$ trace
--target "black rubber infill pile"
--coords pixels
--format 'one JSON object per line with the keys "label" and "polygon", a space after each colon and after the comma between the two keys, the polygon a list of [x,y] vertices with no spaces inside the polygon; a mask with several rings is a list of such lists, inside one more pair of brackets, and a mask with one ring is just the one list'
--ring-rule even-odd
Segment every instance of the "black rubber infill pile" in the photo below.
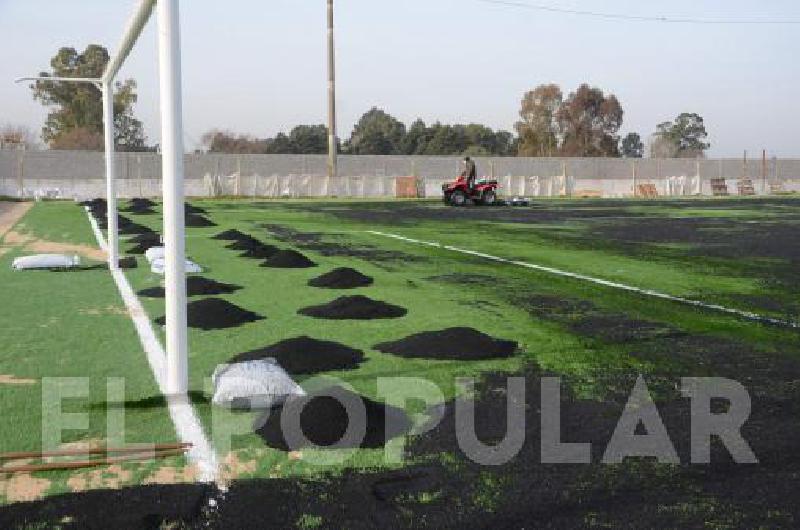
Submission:
{"label": "black rubber infill pile", "polygon": [[306,268],[315,267],[316,263],[312,261],[304,255],[294,250],[280,250],[261,264],[262,267],[281,268]]}
{"label": "black rubber infill pile", "polygon": [[229,229],[218,234],[212,237],[212,239],[226,241],[237,241],[243,239],[251,238],[252,237],[239,231],[234,229]]}
{"label": "black rubber infill pile", "polygon": [[198,228],[205,227],[210,227],[217,226],[216,223],[201,215],[193,214],[187,214],[185,218],[185,223],[186,227]]}
{"label": "black rubber infill pile", "polygon": [[[249,311],[227,301],[216,298],[209,298],[191,302],[187,306],[188,323],[189,327],[207,330],[224,329],[238,327],[247,323],[263,320],[265,317]],[[160,325],[165,325],[165,317],[162,316],[154,321]]]}
{"label": "black rubber infill pile", "polygon": [[213,239],[228,241],[232,242],[225,247],[232,250],[243,251],[239,257],[255,259],[267,259],[272,257],[281,250],[277,247],[266,244],[253,237],[235,230],[229,230],[216,235]]}
{"label": "black rubber infill pile", "polygon": [[457,327],[438,331],[418,333],[397,341],[387,342],[376,345],[374,349],[386,353],[408,358],[419,358],[443,360],[476,360],[502,358],[510,357],[516,352],[518,344],[514,341],[497,339],[471,328],[461,327]]}
{"label": "black rubber infill pile", "polygon": [[326,304],[304,308],[298,311],[299,314],[322,319],[341,320],[365,320],[395,318],[407,315],[407,309],[381,301],[374,300],[365,296],[357,295],[341,297]]}
{"label": "black rubber infill pile", "polygon": [[134,198],[129,201],[128,206],[124,211],[138,215],[146,215],[155,214],[155,210],[152,209],[157,204],[151,200],[144,198]]}
{"label": "black rubber infill pile", "polygon": [[342,267],[333,270],[309,281],[308,285],[313,287],[333,289],[351,289],[369,286],[374,282],[373,278],[365,275],[354,269],[346,267]]}
{"label": "black rubber infill pile", "polygon": [[149,248],[161,245],[161,236],[157,232],[151,231],[135,235],[135,236],[128,240],[136,245],[127,252],[130,254],[144,254]]}
{"label": "black rubber infill pile", "polygon": [[[187,279],[187,296],[212,295],[231,294],[243,288],[237,285],[221,283],[214,280],[198,276],[189,276]],[[165,291],[164,287],[154,287],[141,290],[137,293],[141,296],[152,298],[165,298]]]}
{"label": "black rubber infill pile", "polygon": [[237,355],[229,361],[231,364],[268,358],[275,358],[279,365],[292,375],[318,374],[323,372],[356,369],[365,358],[363,351],[335,342],[315,339],[305,336],[281,341],[267,347]]}
{"label": "black rubber infill pile", "polygon": [[[388,441],[409,431],[411,423],[404,410],[370,400],[340,387],[331,387],[324,390],[313,392],[306,396],[289,400],[278,410],[268,411],[255,422],[256,433],[262,438],[267,446],[284,451],[301,450],[309,444],[293,438],[289,432],[284,433],[281,423],[282,414],[299,421],[300,429],[307,440],[316,446],[342,448],[381,448]],[[354,422],[353,431],[364,431],[364,437],[343,439],[350,424],[350,420]],[[348,414],[345,404],[354,411],[360,410],[359,402],[363,404],[366,414],[359,419],[355,412],[351,418]]]}

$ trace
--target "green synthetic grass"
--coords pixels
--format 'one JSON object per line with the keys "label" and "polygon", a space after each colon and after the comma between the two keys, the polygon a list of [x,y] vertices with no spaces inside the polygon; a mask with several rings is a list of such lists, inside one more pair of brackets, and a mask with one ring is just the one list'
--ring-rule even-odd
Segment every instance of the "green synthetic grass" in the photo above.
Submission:
{"label": "green synthetic grass", "polygon": [[[204,277],[245,287],[240,292],[218,296],[267,319],[228,330],[189,332],[190,388],[196,392],[196,410],[219,451],[227,447],[225,429],[243,432],[234,437],[232,447],[243,450],[239,459],[255,459],[256,469],[243,475],[262,477],[338,472],[347,468],[383,467],[383,450],[358,450],[343,464],[322,468],[302,460],[267,448],[250,429],[256,414],[230,412],[210,406],[209,378],[215,367],[240,353],[302,335],[339,342],[365,351],[367,360],[356,370],[324,374],[350,385],[359,393],[378,400],[378,377],[422,377],[437,384],[446,400],[458,394],[455,377],[476,376],[489,371],[515,372],[528,362],[566,376],[580,396],[602,398],[609,390],[604,373],[656,373],[671,362],[663,358],[635,359],[627,345],[576,335],[563,324],[534,317],[517,302],[519,295],[544,294],[593,302],[599,312],[668,324],[684,331],[741,341],[768,352],[780,352],[786,344],[796,344],[796,334],[728,316],[531,270],[367,234],[367,230],[380,230],[557,268],[744,309],[753,309],[735,296],[746,294],[782,295],[778,289],[769,289],[732,260],[686,257],[682,245],[657,246],[648,257],[635,256],[604,244],[588,249],[581,239],[592,221],[547,222],[527,225],[469,220],[457,221],[414,220],[402,224],[360,221],[335,215],[337,209],[389,208],[409,202],[196,200],[218,227],[187,229],[187,254],[205,268]],[[4,321],[13,324],[0,332],[3,342],[15,345],[3,355],[0,372],[29,377],[77,373],[102,378],[92,396],[91,431],[75,434],[76,439],[102,433],[105,417],[102,393],[106,375],[125,375],[129,402],[138,406],[127,411],[128,440],[167,441],[175,436],[162,403],[152,399],[158,393],[129,318],[117,314],[83,315],[76,309],[123,305],[108,274],[102,270],[73,273],[12,273],[7,266],[18,250],[1,257],[0,286],[11,302],[0,309]],[[354,257],[328,257],[300,249],[320,266],[297,270],[261,268],[258,260],[245,259],[210,237],[231,227],[283,248],[297,248],[274,238],[263,225],[283,225],[298,231],[324,233],[324,240],[405,253],[413,259],[376,263]],[[376,344],[423,331],[466,325],[497,337],[519,341],[520,355],[506,360],[463,362],[404,359],[374,351]],[[406,318],[371,321],[325,321],[297,315],[300,308],[329,301],[343,294],[360,294],[408,308]],[[93,244],[85,211],[70,203],[40,203],[24,219],[25,228],[46,239]],[[661,200],[647,206],[620,201],[613,207],[667,218],[691,213],[743,220],[780,216],[742,201],[743,208],[675,206]],[[3,429],[0,440],[11,449],[34,447],[39,433],[39,388],[15,388],[9,407],[15,418],[30,418],[31,429]],[[341,265],[351,267],[375,278],[374,286],[348,291],[308,288],[308,280]],[[125,272],[135,290],[159,285],[163,277],[152,274],[142,256],[138,268]],[[435,278],[455,273],[486,276],[484,283],[464,285],[443,282]],[[163,315],[163,299],[141,299],[151,319]],[[124,214],[161,232],[160,216]],[[578,201],[553,200],[539,207],[561,209]],[[17,359],[26,355],[36,359],[23,371]],[[56,317],[44,334],[30,332]],[[421,413],[421,403],[408,403],[409,413]],[[122,252],[132,245],[123,239]]]}
{"label": "green synthetic grass", "polygon": [[[125,411],[125,443],[170,443],[175,441],[174,429],[164,408],[147,406],[147,400],[159,394],[131,321],[127,315],[111,276],[103,269],[68,272],[33,271],[15,271],[10,268],[13,258],[27,253],[20,247],[15,247],[0,257],[0,345],[0,374],[35,380],[35,384],[15,385],[0,384],[0,400],[4,422],[0,434],[0,452],[42,450],[43,385],[60,385],[60,378],[84,378],[88,385],[88,396],[65,399],[61,409],[66,413],[88,414],[88,429],[64,430],[62,438],[64,442],[109,438],[106,432],[107,410],[119,411],[118,403],[107,406],[107,378],[124,378],[125,400],[129,405]],[[95,245],[85,212],[72,203],[49,202],[36,204],[14,229],[19,232],[50,241]],[[65,491],[68,472],[35,474],[53,482],[49,493]],[[130,466],[143,474],[150,466]],[[176,458],[164,462],[177,463]]]}
{"label": "green synthetic grass", "polygon": [[[514,293],[546,293],[592,301],[600,311],[671,324],[683,330],[746,341],[769,351],[794,338],[784,330],[767,328],[724,315],[481,259],[370,235],[366,230],[379,229],[425,240],[439,241],[497,255],[615,280],[680,296],[691,296],[713,302],[733,293],[757,293],[761,287],[752,277],[704,273],[700,262],[690,271],[665,258],[650,262],[604,249],[588,250],[555,243],[536,234],[547,226],[473,222],[417,221],[399,226],[346,219],[326,213],[326,208],[386,208],[398,203],[369,204],[362,201],[322,201],[315,203],[296,201],[204,201],[197,201],[219,227],[187,229],[187,253],[206,269],[205,277],[246,287],[237,293],[219,297],[265,316],[266,320],[223,331],[190,330],[191,387],[208,391],[207,380],[215,367],[239,353],[301,335],[339,342],[366,351],[368,360],[358,370],[326,374],[338,378],[370,398],[381,399],[376,390],[378,377],[422,376],[438,384],[447,400],[456,395],[455,378],[491,371],[514,371],[529,361],[584,382],[576,390],[588,397],[602,397],[607,389],[587,382],[607,372],[651,372],[660,368],[658,361],[633,359],[628,347],[577,336],[561,325],[535,318],[512,301]],[[233,227],[267,243],[286,248],[297,248],[277,240],[263,225],[276,224],[304,232],[322,232],[325,240],[407,253],[416,259],[378,264],[352,257],[323,257],[312,251],[302,251],[319,264],[317,268],[294,270],[260,268],[258,260],[239,258],[237,252],[223,248],[229,243],[210,239],[216,234]],[[520,354],[514,359],[484,362],[453,362],[401,359],[371,349],[379,342],[399,339],[416,332],[455,326],[470,326],[497,337],[513,339],[521,343]],[[408,308],[409,314],[402,319],[370,321],[325,321],[297,315],[299,308],[331,300],[342,294],[362,294]],[[374,286],[345,292],[315,289],[305,285],[309,279],[340,266],[351,266],[375,278]],[[261,454],[257,475],[267,475],[278,466],[281,474],[320,472],[301,461],[288,461],[282,453],[268,450]],[[212,408],[202,401],[196,406],[206,426],[235,422],[245,427],[255,419],[254,415],[231,414]],[[486,275],[486,285],[452,285],[430,279],[435,276],[456,273]],[[383,450],[360,450],[347,463],[350,467],[380,466]],[[143,268],[127,273],[137,289],[158,285],[161,279]],[[252,434],[236,437],[233,447],[264,449],[261,440]],[[152,318],[163,314],[163,300],[142,300]],[[131,216],[137,221],[159,230],[159,216]],[[550,227],[579,232],[583,226],[568,223]],[[564,207],[560,200],[553,207]]]}

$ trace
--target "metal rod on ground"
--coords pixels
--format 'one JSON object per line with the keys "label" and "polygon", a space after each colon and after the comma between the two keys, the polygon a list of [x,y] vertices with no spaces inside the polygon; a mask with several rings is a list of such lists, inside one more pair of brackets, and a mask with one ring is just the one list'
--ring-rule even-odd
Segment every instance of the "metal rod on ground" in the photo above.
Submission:
{"label": "metal rod on ground", "polygon": [[158,39],[161,119],[164,221],[165,265],[166,352],[166,394],[185,395],[188,387],[186,289],[185,266],[185,239],[183,150],[180,43],[178,0],[158,0],[157,5]]}
{"label": "metal rod on ground", "polygon": [[108,263],[111,269],[117,268],[119,264],[118,225],[118,219],[116,203],[116,181],[115,168],[114,130],[113,95],[113,77],[102,82],[102,93],[104,132],[104,147],[105,155],[107,216]]}
{"label": "metal rod on ground", "polygon": [[4,453],[0,454],[0,460],[13,460],[35,458],[43,458],[67,456],[72,456],[115,453],[118,454],[135,453],[139,454],[148,451],[159,451],[181,449],[187,449],[191,447],[192,443],[173,443],[169,444],[153,444],[149,446],[138,446],[115,448],[104,447],[88,448],[80,448],[38,452],[18,452]]}
{"label": "metal rod on ground", "polygon": [[90,460],[33,465],[24,465],[18,466],[0,467],[0,474],[5,473],[28,473],[59,470],[88,468],[89,467],[97,467],[133,461],[142,461],[173,456],[178,456],[184,454],[188,448],[180,448],[178,449],[173,449],[135,453],[117,457],[102,458]]}
{"label": "metal rod on ground", "polygon": [[334,13],[333,0],[327,0],[327,20],[328,74],[328,180],[325,191],[326,195],[330,195],[330,188],[331,182],[337,175],[337,154],[336,131],[336,101],[335,78],[335,45],[334,22]]}

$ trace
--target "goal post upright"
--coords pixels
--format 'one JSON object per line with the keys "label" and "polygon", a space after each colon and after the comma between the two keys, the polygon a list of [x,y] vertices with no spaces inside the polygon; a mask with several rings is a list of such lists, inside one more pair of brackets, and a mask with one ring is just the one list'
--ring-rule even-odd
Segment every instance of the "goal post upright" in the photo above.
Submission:
{"label": "goal post upright", "polygon": [[179,0],[158,0],[156,6],[158,37],[159,79],[160,91],[164,237],[165,256],[166,362],[166,392],[171,395],[184,395],[188,389],[186,282],[185,271],[185,240],[183,142],[179,13]]}
{"label": "goal post upright", "polygon": [[119,265],[119,238],[117,205],[116,182],[113,95],[114,97],[114,79],[131,51],[143,29],[150,17],[156,0],[142,0],[135,11],[126,28],[119,48],[106,66],[100,81],[100,86],[102,93],[104,133],[104,144],[107,198],[107,209],[108,259],[110,269],[116,269]]}
{"label": "goal post upright", "polygon": [[118,218],[116,200],[115,150],[114,141],[113,83],[113,79],[106,81],[102,81],[102,95],[105,166],[106,175],[107,231],[108,261],[110,269],[115,269],[119,267]]}

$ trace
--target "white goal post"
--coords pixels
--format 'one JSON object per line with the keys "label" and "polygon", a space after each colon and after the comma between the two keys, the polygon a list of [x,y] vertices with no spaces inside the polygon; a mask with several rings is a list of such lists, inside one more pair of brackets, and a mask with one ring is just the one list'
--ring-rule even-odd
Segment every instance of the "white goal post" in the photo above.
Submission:
{"label": "white goal post", "polygon": [[[109,62],[102,78],[105,93],[110,93],[116,76],[142,32],[155,7],[157,18],[161,126],[163,230],[165,253],[166,376],[165,381],[169,395],[185,395],[188,390],[187,333],[185,251],[183,140],[179,11],[179,0],[141,0],[123,35],[119,48]],[[115,168],[114,169],[113,107],[111,99],[106,99],[111,107],[106,113],[105,139],[110,253],[115,255],[111,262],[116,268],[117,244]],[[112,234],[115,241],[111,245]]]}
{"label": "white goal post", "polygon": [[108,263],[111,270],[119,267],[119,240],[115,166],[113,96],[115,78],[137,41],[155,8],[157,17],[160,99],[163,202],[163,233],[165,252],[166,376],[166,390],[169,395],[186,395],[188,385],[185,247],[183,141],[179,9],[179,0],[140,0],[125,30],[119,47],[111,58],[101,78],[37,77],[18,78],[14,82],[31,81],[92,83],[102,90],[107,207]]}

